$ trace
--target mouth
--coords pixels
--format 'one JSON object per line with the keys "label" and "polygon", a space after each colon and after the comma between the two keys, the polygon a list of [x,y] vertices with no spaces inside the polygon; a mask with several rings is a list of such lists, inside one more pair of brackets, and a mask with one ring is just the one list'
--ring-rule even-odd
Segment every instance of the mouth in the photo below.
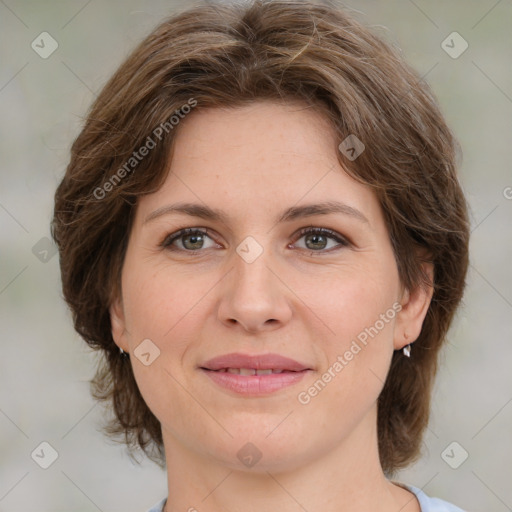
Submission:
{"label": "mouth", "polygon": [[209,360],[199,367],[215,384],[239,395],[260,396],[278,391],[299,382],[312,368],[297,361],[277,354],[266,354],[253,356],[242,354],[227,354]]}

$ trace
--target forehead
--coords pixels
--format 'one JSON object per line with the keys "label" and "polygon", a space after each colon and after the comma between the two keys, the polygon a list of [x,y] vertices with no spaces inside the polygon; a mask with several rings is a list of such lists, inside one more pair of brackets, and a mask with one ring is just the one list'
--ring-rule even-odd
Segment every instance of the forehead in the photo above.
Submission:
{"label": "forehead", "polygon": [[174,201],[182,201],[202,203],[215,208],[231,209],[234,215],[261,215],[272,212],[272,215],[287,206],[324,201],[343,201],[364,212],[369,218],[379,214],[379,207],[372,191],[348,175],[339,162],[337,135],[327,119],[316,109],[301,103],[287,104],[272,102],[257,102],[250,105],[236,108],[214,108],[192,112],[180,124],[176,136],[169,174],[162,187],[155,193],[144,197],[140,203],[140,215],[145,217],[153,210]]}
{"label": "forehead", "polygon": [[286,169],[297,164],[297,160],[315,161],[322,160],[324,165],[333,159],[333,146],[336,136],[329,122],[314,107],[301,103],[280,103],[268,101],[259,101],[246,106],[234,108],[217,108],[193,112],[185,121],[177,134],[174,163],[176,166],[186,155],[186,159],[210,159],[212,155],[219,159],[210,162],[212,167],[216,167],[215,163],[224,164],[227,159],[231,165],[238,165],[240,171],[247,169],[256,172],[264,172],[286,164]]}

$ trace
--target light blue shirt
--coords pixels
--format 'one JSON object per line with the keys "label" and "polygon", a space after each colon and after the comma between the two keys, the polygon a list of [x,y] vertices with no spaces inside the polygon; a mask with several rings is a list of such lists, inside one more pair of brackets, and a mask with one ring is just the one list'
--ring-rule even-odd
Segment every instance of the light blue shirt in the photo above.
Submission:
{"label": "light blue shirt", "polygon": [[[438,498],[432,498],[428,496],[420,489],[412,486],[400,484],[416,495],[420,505],[421,512],[466,512],[456,506]],[[167,499],[166,497],[147,511],[149,512],[162,512]]]}

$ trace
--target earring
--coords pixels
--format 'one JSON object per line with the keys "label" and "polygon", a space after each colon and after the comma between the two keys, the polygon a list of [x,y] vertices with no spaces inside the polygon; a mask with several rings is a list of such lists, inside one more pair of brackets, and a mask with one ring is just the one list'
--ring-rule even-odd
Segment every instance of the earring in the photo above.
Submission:
{"label": "earring", "polygon": [[127,358],[129,355],[128,353],[124,352],[124,351],[120,346],[119,348],[120,352],[120,356],[123,358]]}
{"label": "earring", "polygon": [[[410,357],[411,351],[411,345],[409,344],[403,348],[403,352],[404,356],[409,357]],[[407,340],[409,336],[408,333],[404,332],[404,338]]]}

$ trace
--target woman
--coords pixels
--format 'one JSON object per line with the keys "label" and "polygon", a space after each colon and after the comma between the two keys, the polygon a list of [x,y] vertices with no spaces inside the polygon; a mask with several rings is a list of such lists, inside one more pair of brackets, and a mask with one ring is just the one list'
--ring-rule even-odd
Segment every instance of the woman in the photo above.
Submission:
{"label": "woman", "polygon": [[169,495],[150,511],[307,510],[406,512],[461,511],[456,507],[392,480],[394,472],[416,460],[429,413],[430,397],[439,351],[463,293],[468,260],[468,224],[466,203],[455,173],[455,142],[428,88],[389,46],[338,8],[308,2],[256,1],[248,5],[201,6],[175,16],[158,26],[124,62],[98,96],[72,149],[71,161],[56,194],[53,234],[60,251],[64,295],[73,312],[75,327],[89,345],[103,352],[105,362],[93,380],[95,397],[112,404],[116,419],[107,429],[167,468]]}

